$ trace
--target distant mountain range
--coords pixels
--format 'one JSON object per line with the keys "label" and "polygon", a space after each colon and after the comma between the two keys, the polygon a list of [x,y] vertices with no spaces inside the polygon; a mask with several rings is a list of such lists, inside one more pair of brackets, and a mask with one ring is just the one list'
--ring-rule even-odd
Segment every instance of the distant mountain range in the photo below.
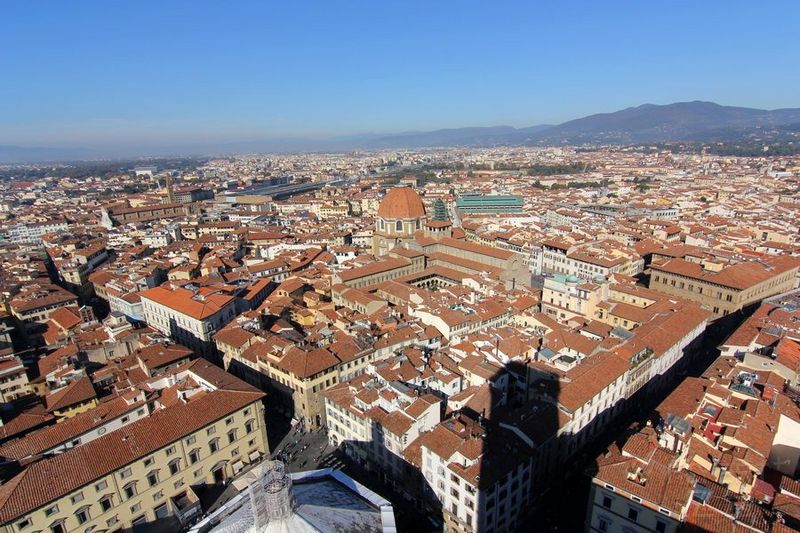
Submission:
{"label": "distant mountain range", "polygon": [[769,110],[724,106],[709,102],[696,101],[663,105],[646,104],[611,113],[596,114],[552,126],[544,125],[518,129],[506,126],[483,128],[465,128],[387,136],[368,141],[368,147],[375,148],[428,147],[436,146],[555,145],[661,143],[675,141],[691,141],[710,142],[730,140],[741,140],[767,129],[797,131],[800,124],[800,108]]}
{"label": "distant mountain range", "polygon": [[710,102],[695,101],[665,105],[646,104],[611,113],[597,114],[566,122],[540,132],[534,140],[535,144],[573,144],[596,143],[621,144],[656,143],[675,141],[692,141],[711,142],[721,140],[738,140],[763,129],[793,127],[800,123],[800,108],[767,110],[717,105]]}
{"label": "distant mountain range", "polygon": [[725,106],[710,102],[695,101],[663,105],[647,104],[610,113],[595,114],[556,125],[541,125],[524,128],[504,126],[458,128],[423,132],[411,132],[388,135],[371,134],[325,139],[281,139],[197,146],[185,146],[108,150],[5,146],[0,145],[0,163],[56,161],[105,158],[180,155],[225,155],[234,153],[337,151],[357,149],[395,149],[408,148],[572,145],[597,144],[649,144],[684,141],[705,142],[727,141],[731,142],[787,134],[797,136],[800,131],[800,108],[770,110]]}

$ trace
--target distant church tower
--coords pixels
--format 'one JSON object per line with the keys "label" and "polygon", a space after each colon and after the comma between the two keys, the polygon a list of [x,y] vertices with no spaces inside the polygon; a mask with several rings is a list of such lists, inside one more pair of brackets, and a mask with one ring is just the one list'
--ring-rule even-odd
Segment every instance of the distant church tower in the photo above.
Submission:
{"label": "distant church tower", "polygon": [[166,178],[167,202],[167,203],[171,204],[175,203],[175,197],[174,192],[173,181],[172,177],[169,173]]}

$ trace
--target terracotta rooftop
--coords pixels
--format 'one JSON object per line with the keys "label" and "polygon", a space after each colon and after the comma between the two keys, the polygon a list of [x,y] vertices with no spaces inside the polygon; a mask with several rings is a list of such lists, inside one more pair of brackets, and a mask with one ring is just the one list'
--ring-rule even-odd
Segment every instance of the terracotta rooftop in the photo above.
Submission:
{"label": "terracotta rooftop", "polygon": [[221,293],[211,294],[201,299],[193,299],[194,293],[188,289],[182,288],[171,289],[164,287],[156,287],[140,292],[141,297],[165,306],[173,310],[199,320],[207,318],[222,310],[227,305],[233,302],[234,298]]}
{"label": "terracotta rooftop", "polygon": [[666,272],[741,290],[751,287],[793,269],[797,269],[800,264],[800,259],[792,257],[780,257],[767,262],[751,262],[741,263],[723,268],[720,272],[705,271],[700,264],[686,261],[682,259],[673,259],[663,263],[655,263],[650,266],[654,270]]}
{"label": "terracotta rooftop", "polygon": [[[148,454],[182,438],[262,398],[264,394],[228,374],[223,380],[221,388],[199,395],[189,402],[176,404],[169,408],[160,410],[145,418],[61,454],[30,464],[27,468],[0,487],[0,524],[4,524],[115,471]],[[213,382],[218,374],[199,361],[181,367],[201,372],[204,379]],[[232,385],[230,389],[224,387],[228,384]]]}
{"label": "terracotta rooftop", "polygon": [[75,404],[89,400],[96,397],[96,393],[93,387],[91,380],[87,377],[83,377],[71,383],[65,387],[50,394],[46,397],[47,409],[51,412],[56,410],[63,409]]}
{"label": "terracotta rooftop", "polygon": [[391,188],[382,200],[378,209],[378,216],[387,219],[407,219],[420,218],[425,216],[425,209],[422,201],[419,195],[414,189],[406,187]]}

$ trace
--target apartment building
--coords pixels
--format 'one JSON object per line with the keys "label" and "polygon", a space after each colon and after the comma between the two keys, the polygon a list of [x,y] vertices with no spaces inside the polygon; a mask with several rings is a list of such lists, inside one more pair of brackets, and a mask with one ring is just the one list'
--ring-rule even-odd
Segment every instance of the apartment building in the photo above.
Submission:
{"label": "apartment building", "polygon": [[416,390],[399,382],[383,383],[371,375],[367,374],[333,386],[324,392],[328,442],[335,447],[340,446],[349,457],[367,469],[375,471],[382,479],[410,497],[414,496],[408,483],[409,473],[403,455],[409,444],[425,432],[433,429],[441,420],[442,400],[431,394],[421,394]]}
{"label": "apartment building", "polygon": [[92,409],[98,405],[98,400],[97,393],[90,378],[87,375],[79,376],[84,373],[82,369],[77,377],[72,381],[58,388],[53,389],[45,396],[45,400],[47,411],[55,416],[58,421],[65,420]]}
{"label": "apartment building", "polygon": [[[706,329],[710,313],[688,302],[674,304],[671,308],[661,308],[656,316],[646,323],[632,329],[630,338],[611,353],[624,362],[621,381],[612,380],[621,386],[622,398],[629,399],[641,389],[647,387],[656,388],[661,385],[662,378],[667,375],[682,362],[691,348]],[[581,394],[587,394],[588,389],[600,392],[600,386],[589,387],[584,390],[574,382],[565,385],[562,390],[574,390]],[[589,398],[588,405],[584,405],[583,412],[587,414],[592,406],[601,405],[593,398]],[[580,423],[573,433],[579,433],[584,426]],[[590,416],[587,420],[587,424],[593,424]],[[598,380],[598,384],[604,380]]]}
{"label": "apartment building", "polygon": [[769,297],[789,291],[797,286],[797,277],[800,259],[786,256],[768,258],[757,262],[753,261],[727,265],[708,262],[702,263],[690,262],[684,259],[672,259],[664,262],[651,264],[651,272],[649,288],[693,301],[712,311],[715,319],[735,312]]}
{"label": "apartment building", "polygon": [[[215,344],[222,357],[222,365],[225,370],[259,389],[266,390],[268,383],[267,376],[262,375],[258,364],[259,354],[263,352],[259,346],[249,349],[255,344],[260,344],[265,340],[256,333],[259,326],[256,321],[248,320],[235,325],[231,324],[214,335]],[[284,347],[288,347],[288,341]]]}
{"label": "apartment building", "polygon": [[[10,444],[19,456],[41,450],[41,442],[56,443],[65,440],[55,434],[69,430],[76,436],[58,453],[25,457],[21,472],[0,487],[0,531],[7,533],[87,531],[130,529],[140,525],[157,522],[162,529],[177,530],[199,513],[199,501],[192,486],[222,482],[251,462],[258,460],[268,452],[262,393],[203,360],[196,360],[144,384],[143,392],[127,395],[115,407],[117,416],[97,417],[91,411],[61,424],[43,429]],[[122,414],[135,404],[135,414]],[[153,397],[145,403],[144,393]]]}
{"label": "apartment building", "polygon": [[259,262],[255,262],[248,264],[247,268],[251,276],[259,278],[266,277],[270,277],[274,282],[279,283],[286,279],[289,276],[288,263],[281,259],[276,259],[274,260]]}
{"label": "apartment building", "polygon": [[366,315],[371,315],[388,306],[387,301],[370,292],[353,288],[349,288],[344,284],[332,286],[332,301],[334,305],[348,308]]}
{"label": "apartment building", "polygon": [[41,244],[42,240],[41,237],[46,234],[55,233],[66,232],[69,228],[67,223],[63,221],[49,221],[45,222],[24,224],[20,224],[13,226],[8,229],[8,237],[11,242],[23,244],[25,243],[34,244]]}
{"label": "apartment building", "polygon": [[211,199],[215,196],[212,191],[199,187],[191,187],[178,190],[175,190],[174,195],[176,203],[188,203]]}
{"label": "apartment building", "polygon": [[285,337],[262,330],[254,320],[247,320],[237,324],[233,324],[214,335],[219,350],[223,355],[223,363],[228,370],[248,382],[273,394],[273,405],[301,422],[308,428],[318,428],[325,424],[324,391],[341,382],[362,375],[374,358],[375,350],[368,344],[354,339],[344,338],[319,347],[301,345],[301,339],[289,333]]}
{"label": "apartment building", "polygon": [[139,293],[141,299],[145,323],[205,357],[215,357],[216,351],[212,336],[235,317],[235,298],[211,287],[198,287],[188,284],[181,287],[167,285],[148,289]]}
{"label": "apartment building", "polygon": [[570,227],[579,222],[585,216],[581,212],[573,209],[561,206],[563,207],[552,208],[547,210],[544,215],[544,220],[549,224],[556,226],[563,226]]}
{"label": "apartment building", "polygon": [[50,249],[51,259],[58,273],[61,283],[70,291],[81,296],[84,300],[92,296],[94,287],[88,278],[92,272],[109,259],[105,244],[101,243],[94,243],[82,248],[71,247],[68,251],[57,247],[58,254]]}
{"label": "apartment building", "polygon": [[541,308],[542,312],[561,322],[565,322],[576,317],[594,317],[599,303],[608,299],[609,285],[607,281],[590,282],[572,275],[557,274],[551,277],[545,278],[542,290]]}
{"label": "apartment building", "polygon": [[20,291],[9,300],[7,306],[9,313],[22,325],[21,329],[30,344],[37,345],[45,343],[41,334],[44,328],[43,324],[47,322],[52,311],[59,308],[77,305],[78,299],[76,295],[56,285],[48,283],[33,283],[23,287]]}
{"label": "apartment building", "polygon": [[458,342],[471,333],[487,328],[505,326],[511,319],[513,313],[508,302],[498,299],[484,299],[483,301],[446,306],[421,304],[409,306],[410,314],[420,320],[423,324],[434,327],[447,339],[451,342]]}
{"label": "apartment building", "polygon": [[798,375],[800,367],[797,363],[796,354],[800,348],[800,292],[795,291],[788,294],[766,299],[719,347],[722,356],[734,356],[740,359],[743,365],[753,368],[765,367],[787,379],[791,386],[800,386]]}
{"label": "apartment building", "polygon": [[587,532],[607,533],[613,531],[622,531],[634,533],[675,533],[681,526],[681,519],[686,515],[694,494],[694,479],[686,470],[678,471],[680,456],[667,450],[652,447],[645,435],[637,435],[627,441],[621,449],[615,447],[597,459],[597,473],[593,474],[587,513]]}
{"label": "apartment building", "polygon": [[800,416],[797,382],[798,294],[793,293],[767,300],[721,345],[721,354],[700,377],[688,377],[657,407],[651,419],[654,423],[626,438],[598,458],[589,503],[587,526],[588,531],[635,531],[718,530],[728,523],[744,531],[791,531],[800,523],[798,483]]}
{"label": "apartment building", "polygon": [[[329,442],[367,469],[372,470],[400,493],[433,516],[442,517],[445,531],[490,531],[512,529],[518,526],[532,498],[534,441],[516,428],[495,424],[491,428],[481,414],[501,400],[506,384],[486,381],[462,391],[460,369],[475,367],[469,364],[461,365],[441,354],[427,358],[416,348],[406,347],[398,354],[370,365],[366,374],[331,387],[324,393]],[[443,420],[441,393],[449,396],[447,408],[455,411]],[[492,365],[491,374],[503,373],[500,367]]]}
{"label": "apartment building", "polygon": [[306,428],[315,429],[325,425],[325,411],[324,391],[340,382],[343,378],[347,379],[362,374],[375,355],[371,348],[364,349],[353,343],[344,343],[340,346],[332,345],[308,350],[297,347],[289,349],[285,354],[269,354],[258,359],[259,370],[269,378],[270,389],[278,396],[277,401],[281,402],[295,418],[302,421]]}
{"label": "apartment building", "polygon": [[687,355],[705,330],[711,313],[690,302],[671,302],[667,300],[656,306],[647,322],[627,330],[599,324],[582,326],[573,331],[543,319],[544,326],[551,331],[547,333],[528,370],[528,394],[530,399],[552,403],[557,406],[560,414],[556,438],[540,451],[544,458],[537,465],[544,468],[543,475],[552,475],[556,465],[563,464],[621,413],[631,399],[641,391],[658,390],[666,382],[665,377],[673,374],[686,360]]}
{"label": "apartment building", "polygon": [[12,355],[8,356],[0,357],[0,403],[6,403],[11,402],[30,393],[28,386],[28,379],[23,363],[18,357]]}
{"label": "apartment building", "polygon": [[487,428],[463,414],[445,420],[410,444],[405,454],[406,459],[419,469],[426,483],[428,496],[438,503],[444,522],[444,530],[450,532],[497,531],[512,531],[521,526],[532,500],[533,484],[533,442],[518,431],[502,426],[492,428],[490,437]]}
{"label": "apartment building", "polygon": [[318,206],[317,212],[320,220],[338,219],[343,218],[348,216],[350,211],[350,207],[349,203],[338,203],[335,202],[331,203],[324,203]]}
{"label": "apartment building", "polygon": [[532,246],[529,262],[531,272],[535,275],[561,274],[591,280],[600,277],[608,277],[614,274],[634,276],[642,272],[644,267],[644,260],[632,250],[619,249],[618,243],[611,247],[606,243],[590,243],[583,245],[576,245],[552,239],[543,242],[541,246]]}
{"label": "apartment building", "polygon": [[204,224],[199,224],[197,227],[197,237],[199,238],[207,235],[220,236],[228,235],[232,234],[241,227],[239,223],[234,221],[221,221],[217,222],[212,222]]}

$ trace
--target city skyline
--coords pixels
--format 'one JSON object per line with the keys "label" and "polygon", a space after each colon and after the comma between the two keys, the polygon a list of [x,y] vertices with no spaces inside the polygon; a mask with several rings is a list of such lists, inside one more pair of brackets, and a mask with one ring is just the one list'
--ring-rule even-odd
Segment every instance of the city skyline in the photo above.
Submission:
{"label": "city skyline", "polygon": [[[747,146],[710,143],[653,149],[651,145],[501,146],[234,156],[97,163],[3,165],[0,169],[0,252],[4,313],[0,320],[0,454],[10,466],[0,471],[0,527],[10,531],[101,531],[108,527],[193,533],[243,531],[266,496],[270,527],[298,530],[355,529],[366,531],[481,533],[527,531],[535,523],[544,531],[637,532],[729,531],[731,525],[762,533],[800,532],[800,366],[800,162],[791,128],[785,142]],[[678,116],[753,116],[748,112],[693,103],[678,107]],[[623,116],[654,130],[649,107]],[[364,488],[377,495],[353,512],[352,501]]]}
{"label": "city skyline", "polygon": [[[796,60],[780,52],[794,38],[790,21],[799,7],[788,2],[762,7],[713,3],[700,6],[682,3],[665,12],[649,6],[563,5],[551,13],[536,5],[510,5],[499,11],[468,4],[455,11],[444,6],[383,5],[349,9],[323,5],[265,7],[241,4],[237,11],[208,4],[107,6],[101,4],[55,5],[36,15],[22,4],[9,10],[2,39],[6,48],[16,51],[0,61],[9,82],[0,87],[0,97],[8,104],[0,115],[0,145],[108,148],[145,147],[293,138],[315,139],[370,133],[383,134],[475,126],[555,124],[594,113],[609,112],[646,103],[662,104],[702,99],[730,105],[771,109],[798,106],[793,89],[799,78]],[[764,76],[751,75],[756,65]]]}
{"label": "city skyline", "polygon": [[800,107],[796,1],[624,2],[347,2],[59,2],[4,4],[0,37],[0,285],[0,533],[355,531],[366,533],[511,533],[535,530],[597,533],[800,532]]}

